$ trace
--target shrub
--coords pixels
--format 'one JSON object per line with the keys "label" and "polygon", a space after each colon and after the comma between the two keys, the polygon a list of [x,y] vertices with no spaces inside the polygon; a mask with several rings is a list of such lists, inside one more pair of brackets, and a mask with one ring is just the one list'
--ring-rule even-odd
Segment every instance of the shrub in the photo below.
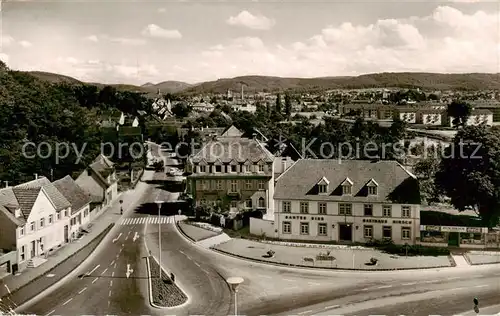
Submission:
{"label": "shrub", "polygon": [[409,246],[402,245],[398,245],[394,244],[392,240],[385,240],[381,241],[377,240],[373,240],[366,244],[382,251],[389,254],[393,254],[403,256],[407,255],[410,256],[443,256],[451,254],[448,248],[438,247],[428,247],[420,245],[407,245]]}

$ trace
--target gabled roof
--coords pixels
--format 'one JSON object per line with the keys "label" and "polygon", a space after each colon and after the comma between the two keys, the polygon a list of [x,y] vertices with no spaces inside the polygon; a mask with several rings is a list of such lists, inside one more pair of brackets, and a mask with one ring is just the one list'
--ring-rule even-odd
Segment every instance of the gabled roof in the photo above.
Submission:
{"label": "gabled roof", "polygon": [[26,188],[14,187],[13,190],[19,205],[22,214],[25,220],[27,220],[29,216],[39,194],[42,189],[41,187],[35,188]]}
{"label": "gabled roof", "polygon": [[224,137],[219,139],[210,141],[198,152],[191,158],[192,163],[197,163],[203,159],[209,163],[213,163],[218,159],[223,163],[228,163],[232,160],[242,163],[246,162],[247,160],[254,161],[262,160],[267,163],[270,163],[274,161],[274,156],[256,140],[246,138],[234,137]]}
{"label": "gabled roof", "polygon": [[222,134],[221,137],[241,137],[243,134],[243,132],[242,132],[234,126],[232,125],[226,129]]}
{"label": "gabled roof", "polygon": [[21,184],[15,187],[16,188],[30,189],[43,188],[48,197],[53,204],[57,211],[65,209],[71,206],[71,204],[57,188],[45,177],[42,177],[35,180]]}
{"label": "gabled roof", "polygon": [[89,167],[96,175],[102,183],[104,185],[108,188],[111,184],[106,179],[109,174],[109,172],[113,170],[114,166],[114,162],[113,164],[108,158],[101,154],[100,154]]}
{"label": "gabled roof", "polygon": [[353,181],[347,177],[346,177],[342,183],[340,184],[343,185],[353,185]]}
{"label": "gabled roof", "polygon": [[2,213],[11,221],[17,226],[19,227],[24,226],[25,222],[24,218],[21,218],[15,217],[15,214],[11,213],[7,208],[1,205],[0,206],[0,213]]}
{"label": "gabled roof", "polygon": [[379,186],[377,182],[372,178],[373,179],[370,179],[366,185],[367,186]]}
{"label": "gabled roof", "polygon": [[0,205],[7,206],[7,207],[18,208],[19,206],[17,199],[13,191],[13,187],[7,187],[9,188],[0,189]]}
{"label": "gabled roof", "polygon": [[84,192],[82,188],[78,186],[74,180],[68,175],[68,176],[60,179],[53,182],[54,186],[58,189],[71,204],[72,208],[72,214],[74,214],[86,205],[92,202],[90,197]]}
{"label": "gabled roof", "polygon": [[[274,198],[280,200],[299,200],[365,202],[389,202],[405,204],[420,204],[420,192],[417,179],[396,161],[344,160],[340,162],[334,159],[300,159],[278,178],[276,184]],[[324,195],[319,195],[314,191],[318,182],[323,176],[330,181],[328,192]],[[372,179],[376,179],[378,183],[378,195],[372,197],[366,193],[366,184]],[[342,196],[341,183],[352,183],[352,195]]]}
{"label": "gabled roof", "polygon": [[328,185],[330,182],[327,178],[323,176],[318,182],[317,184],[320,185]]}

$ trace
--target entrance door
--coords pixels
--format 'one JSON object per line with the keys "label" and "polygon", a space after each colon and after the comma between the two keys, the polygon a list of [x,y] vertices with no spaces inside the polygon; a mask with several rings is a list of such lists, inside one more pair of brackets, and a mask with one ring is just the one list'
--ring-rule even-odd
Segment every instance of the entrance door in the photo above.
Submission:
{"label": "entrance door", "polygon": [[352,225],[350,224],[339,224],[339,241],[350,242],[352,242]]}
{"label": "entrance door", "polygon": [[64,239],[65,243],[68,243],[69,241],[69,230],[67,225],[65,225],[64,228]]}
{"label": "entrance door", "polygon": [[36,257],[36,241],[32,241],[31,244],[31,258]]}
{"label": "entrance door", "polygon": [[459,246],[459,233],[457,232],[450,232],[449,234],[448,241],[448,245],[451,246]]}

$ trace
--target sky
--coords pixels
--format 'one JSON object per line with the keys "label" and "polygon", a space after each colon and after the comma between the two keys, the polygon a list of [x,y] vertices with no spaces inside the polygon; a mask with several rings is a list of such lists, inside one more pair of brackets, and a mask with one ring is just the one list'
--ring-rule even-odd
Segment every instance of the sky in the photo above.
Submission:
{"label": "sky", "polygon": [[89,82],[140,84],[172,80],[192,83],[246,75],[264,75],[286,77],[350,76],[379,72],[400,72],[407,71],[451,73],[477,72],[500,73],[500,1],[467,0],[440,2],[432,0],[364,1],[296,1],[292,0],[202,1],[189,0],[177,1],[86,1],[64,0],[40,1],[1,0],[0,57],[11,69],[55,72]]}

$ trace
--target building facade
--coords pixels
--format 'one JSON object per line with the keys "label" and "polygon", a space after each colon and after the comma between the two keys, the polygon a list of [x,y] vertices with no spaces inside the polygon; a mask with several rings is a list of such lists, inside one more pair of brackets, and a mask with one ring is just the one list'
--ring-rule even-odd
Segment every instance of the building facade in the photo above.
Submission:
{"label": "building facade", "polygon": [[274,188],[273,184],[274,180],[274,156],[257,140],[239,137],[220,137],[210,141],[204,145],[202,149],[188,160],[188,170],[192,173],[188,178],[188,189],[195,200],[197,206],[204,205],[209,205],[227,210],[231,213],[236,213],[243,210],[261,210],[265,214],[272,217],[273,204],[272,200]]}
{"label": "building facade", "polygon": [[420,196],[418,182],[416,178],[395,161],[380,161],[376,162],[355,160],[344,161],[316,159],[302,159],[297,162],[277,179],[274,198],[275,202],[274,230],[276,238],[290,240],[305,240],[328,241],[346,243],[365,243],[371,240],[389,239],[399,244],[416,244],[420,237]]}

